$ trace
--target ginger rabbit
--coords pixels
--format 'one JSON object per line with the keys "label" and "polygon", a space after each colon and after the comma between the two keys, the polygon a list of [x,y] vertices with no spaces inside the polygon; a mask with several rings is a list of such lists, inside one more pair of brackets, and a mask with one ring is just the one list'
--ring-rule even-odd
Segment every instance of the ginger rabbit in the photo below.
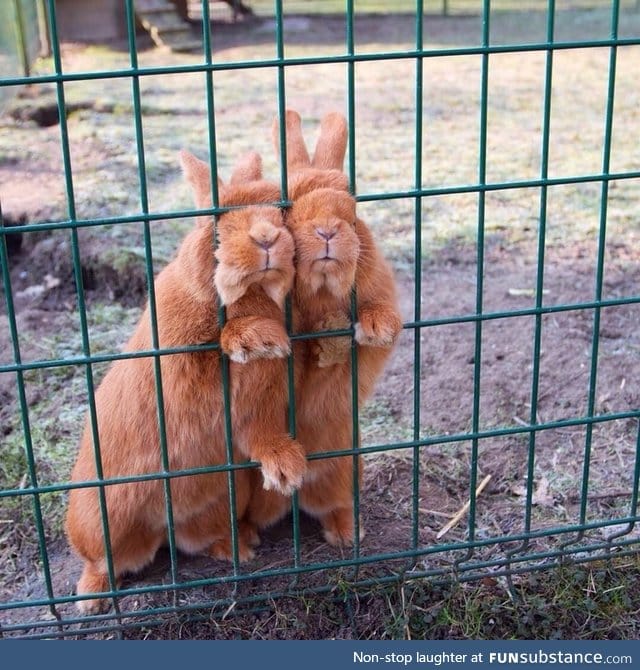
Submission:
{"label": "ginger rabbit", "polygon": [[[294,330],[297,334],[351,327],[351,295],[354,287],[357,295],[357,320],[354,327],[358,366],[358,400],[360,405],[370,396],[402,327],[392,271],[380,253],[366,224],[356,216],[356,201],[347,191],[347,180],[341,170],[347,143],[346,119],[339,114],[329,114],[323,118],[314,157],[310,160],[302,135],[299,114],[289,110],[286,115],[286,145],[289,176],[289,198],[294,201],[284,220],[293,237],[296,249],[296,273],[292,297]],[[337,339],[325,337],[307,341],[297,340],[294,346],[295,365],[302,370],[296,382],[296,436],[308,454],[353,449],[350,341],[346,349]],[[319,520],[329,544],[351,544],[354,538],[353,486],[354,475],[353,456],[312,459],[300,493],[300,507]],[[260,528],[272,524],[284,515],[290,506],[287,499],[273,492],[254,489],[248,512],[248,520]],[[277,119],[272,129],[276,152],[280,143]]]}
{"label": "ginger rabbit", "polygon": [[[214,256],[214,229],[211,217],[202,217],[184,240],[174,260],[155,279],[159,347],[172,348],[221,340],[221,347],[235,360],[249,360],[244,352],[250,348],[258,358],[245,364],[231,363],[231,406],[234,447],[242,456],[261,461],[265,484],[287,494],[301,483],[306,466],[301,446],[286,434],[286,362],[277,358],[289,353],[289,341],[283,326],[282,303],[293,279],[293,244],[278,208],[255,205],[279,200],[279,188],[256,177],[255,161],[251,157],[237,167],[229,185],[220,184],[221,205],[242,207],[222,214],[218,220],[220,244]],[[160,356],[160,362],[169,471],[220,465],[227,462],[223,424],[224,414],[219,351],[206,350]],[[95,401],[102,473],[106,479],[162,472],[153,358],[146,356],[115,361],[97,390]],[[151,561],[159,547],[168,540],[164,484],[161,478],[111,485],[104,487],[114,574],[117,580],[125,573],[138,571]],[[176,546],[187,553],[204,552],[218,558],[232,558],[227,472],[171,477],[170,486]],[[97,487],[71,489],[65,529],[72,545],[85,562],[77,588],[78,595],[98,593],[110,589]],[[211,182],[207,165],[183,151],[183,170],[193,189],[198,208],[211,206]],[[71,480],[75,482],[97,479],[91,422],[88,416]],[[133,352],[153,349],[148,304],[124,351]],[[241,517],[247,509],[253,473],[242,468],[234,473],[236,514]],[[251,558],[258,537],[250,526],[241,522],[238,535],[238,557],[242,562]],[[77,601],[81,613],[100,612],[108,602],[98,598]],[[220,335],[217,296],[228,305],[229,321]],[[249,320],[253,328],[237,329],[243,319]]]}

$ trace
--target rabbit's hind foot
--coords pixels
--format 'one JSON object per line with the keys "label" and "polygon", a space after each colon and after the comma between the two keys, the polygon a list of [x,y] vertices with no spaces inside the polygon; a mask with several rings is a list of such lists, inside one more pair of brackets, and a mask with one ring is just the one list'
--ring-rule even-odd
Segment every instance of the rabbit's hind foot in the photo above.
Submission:
{"label": "rabbit's hind foot", "polygon": [[[328,544],[335,546],[352,546],[354,543],[354,522],[353,509],[349,508],[337,508],[319,519],[323,529],[323,535]],[[365,535],[365,531],[361,521],[359,527],[359,540],[362,541]]]}
{"label": "rabbit's hind foot", "polygon": [[[251,560],[256,556],[253,547],[260,545],[260,539],[254,525],[246,522],[240,522],[238,526],[237,541],[237,556],[240,563],[244,563]],[[215,540],[209,547],[207,553],[214,558],[224,560],[233,561],[233,545],[231,536]]]}
{"label": "rabbit's hind foot", "polygon": [[[78,596],[82,596],[92,594],[110,591],[108,574],[99,571],[92,565],[87,563],[78,582],[76,592]],[[93,615],[105,612],[109,609],[111,600],[107,598],[90,598],[76,601],[76,606],[79,612],[84,615]]]}

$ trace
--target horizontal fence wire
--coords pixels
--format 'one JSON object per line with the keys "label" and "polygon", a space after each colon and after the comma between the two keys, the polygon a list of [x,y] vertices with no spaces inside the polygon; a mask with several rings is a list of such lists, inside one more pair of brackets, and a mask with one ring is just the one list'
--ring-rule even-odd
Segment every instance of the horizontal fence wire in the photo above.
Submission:
{"label": "horizontal fence wire", "polygon": [[[200,3],[203,40],[202,62],[150,67],[138,63],[135,0],[123,0],[127,21],[129,67],[65,73],[54,0],[47,0],[53,72],[0,79],[0,88],[54,85],[60,122],[60,142],[66,201],[65,219],[6,226],[0,208],[0,262],[13,361],[0,363],[0,375],[14,375],[28,477],[18,486],[0,488],[0,504],[23,501],[31,505],[32,529],[38,549],[41,586],[28,596],[12,595],[0,602],[0,632],[4,637],[49,638],[117,634],[162,625],[175,616],[204,621],[237,613],[264,611],[274,600],[320,594],[339,599],[345,592],[425,579],[471,581],[488,575],[507,578],[560,565],[638,555],[639,544],[640,408],[601,412],[597,400],[602,321],[608,310],[640,306],[640,294],[610,296],[604,293],[610,192],[612,184],[640,181],[639,170],[611,171],[617,60],[621,50],[640,46],[640,36],[619,38],[620,1],[610,2],[610,35],[607,39],[556,40],[556,1],[546,1],[546,40],[522,44],[491,44],[491,23],[497,3],[485,0],[478,5],[482,24],[480,44],[449,47],[425,45],[424,26],[434,3],[419,0],[402,9],[416,16],[411,49],[358,53],[355,40],[356,2],[345,0],[339,12],[345,27],[344,52],[335,55],[289,56],[286,52],[286,3],[273,1],[275,58],[226,62],[216,61],[209,2]],[[351,328],[322,331],[324,337],[351,337],[351,448],[308,454],[309,463],[342,456],[352,462],[354,545],[341,553],[305,554],[298,495],[292,496],[292,539],[281,561],[263,568],[240,563],[235,474],[258,469],[258,462],[240,459],[234,451],[229,358],[220,351],[220,342],[188,343],[179,347],[161,347],[154,284],[153,222],[222,215],[216,178],[212,179],[211,208],[153,211],[149,199],[142,78],[167,75],[202,74],[211,174],[218,175],[216,78],[225,72],[270,69],[274,72],[275,110],[282,119],[287,106],[287,75],[292,69],[325,64],[343,64],[349,132],[347,172],[351,191],[359,204],[403,200],[413,206],[412,290],[410,318],[404,321],[402,336],[411,339],[410,430],[384,442],[361,445],[362,412],[358,395],[358,352]],[[129,81],[139,197],[136,210],[121,216],[78,216],[64,89],[73,82],[114,80]],[[79,231],[126,224],[138,224],[142,230],[151,337],[150,348],[132,352],[92,352]],[[15,307],[7,241],[12,234],[43,233],[66,230],[71,251],[81,353],[25,361]],[[358,192],[356,110],[363,102],[355,72],[361,63],[413,62],[413,173],[410,189]],[[153,372],[158,434],[159,471],[116,477],[104,476],[95,395],[95,367],[100,364],[147,358]],[[428,123],[424,101],[429,94],[429,66],[436,58],[477,57],[479,65],[478,91],[477,176],[472,182],[423,187],[424,138]],[[603,149],[599,173],[550,175],[552,103],[556,54],[576,49],[608,50],[606,103],[603,113]],[[534,179],[492,182],[488,177],[490,83],[498,55],[544,53],[540,131],[540,169]],[[180,469],[170,467],[162,361],[168,357],[209,352],[220,354],[225,461],[216,465]],[[42,483],[24,375],[61,369],[83,369],[96,475],[95,479]],[[48,536],[43,501],[48,496],[88,488],[98,490],[109,588],[99,594],[113,605],[109,612],[80,617],[72,606],[84,599],[57,582],[51,556],[59,541]],[[431,317],[424,306],[426,204],[431,197],[475,195],[475,267],[473,307],[463,313]],[[487,261],[487,196],[493,192],[529,190],[538,192],[534,290],[530,307],[494,310],[484,304]],[[550,195],[555,187],[593,183],[600,189],[594,291],[588,299],[556,304],[545,301]],[[120,584],[116,578],[106,497],[109,486],[162,482],[168,549],[166,571],[152,583],[136,584],[135,577]],[[228,492],[231,535],[231,564],[214,576],[194,577],[177,546],[171,484],[177,479],[224,474]],[[466,325],[472,330],[472,405],[467,430],[430,434],[423,406],[424,336],[440,328]],[[563,418],[541,421],[539,411],[545,317],[580,312],[592,320],[586,405]],[[483,426],[481,400],[487,391],[483,363],[488,327],[497,320],[512,326],[522,316],[533,320],[530,377],[528,417],[516,425]],[[359,538],[366,492],[360,482],[361,458],[375,455],[407,457],[411,466],[406,493],[411,502],[406,542],[369,552]],[[582,430],[581,473],[576,520],[536,526],[534,482],[542,437],[568,429]],[[483,446],[493,440],[516,438],[526,445],[523,515],[510,529],[488,536],[480,524],[478,500]],[[465,490],[469,500],[460,538],[426,544],[421,536],[425,515],[422,487],[427,451],[463,445],[468,455]],[[635,455],[629,457],[630,487],[623,492],[624,507],[611,518],[593,518],[589,506],[596,430],[623,422],[635,436]],[[273,203],[285,211],[289,208],[286,133],[282,124],[279,138],[281,199]],[[287,365],[290,434],[296,435],[295,364],[292,354]],[[292,332],[290,300],[287,306],[287,325],[292,343],[305,343],[319,334]],[[456,14],[455,2],[438,3],[439,12]],[[358,294],[353,290],[352,321],[357,322]],[[217,322],[223,327],[227,313],[218,305]]]}
{"label": "horizontal fence wire", "polygon": [[[614,172],[606,174],[594,174],[533,180],[449,186],[392,192],[356,195],[356,201],[363,202],[430,197],[446,195],[457,195],[473,193],[514,190],[589,183],[599,183],[640,179],[640,171],[629,171],[627,172]],[[141,213],[127,216],[69,220],[56,222],[47,222],[17,226],[4,226],[1,231],[3,235],[19,232],[33,232],[69,228],[100,226],[124,223],[134,223],[142,221],[157,221],[181,218],[190,218],[202,215],[215,215],[223,213],[232,208],[205,208],[194,210],[169,211],[156,213]],[[272,204],[285,207],[289,204],[285,201],[279,201]]]}
{"label": "horizontal fence wire", "polygon": [[566,42],[496,45],[469,47],[458,47],[390,52],[345,54],[330,56],[306,57],[292,57],[206,64],[142,67],[99,71],[75,72],[60,74],[42,74],[29,77],[15,77],[0,80],[0,87],[75,81],[106,80],[116,78],[128,78],[132,76],[158,76],[170,74],[182,74],[213,71],[224,71],[290,67],[337,63],[382,62],[396,60],[414,60],[418,58],[436,58],[441,57],[494,55],[514,53],[546,52],[550,49],[561,51],[577,49],[638,46],[640,38],[628,38],[606,39]]}

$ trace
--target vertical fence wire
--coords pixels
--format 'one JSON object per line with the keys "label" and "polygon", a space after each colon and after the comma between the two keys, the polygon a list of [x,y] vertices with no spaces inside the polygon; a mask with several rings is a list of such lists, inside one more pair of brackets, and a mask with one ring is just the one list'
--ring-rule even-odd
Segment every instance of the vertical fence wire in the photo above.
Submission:
{"label": "vertical fence wire", "polygon": [[[346,0],[346,53],[350,57],[347,63],[347,102],[349,158],[348,167],[349,183],[352,194],[357,193],[356,178],[356,94],[355,71],[355,28],[354,21],[355,13],[354,0]],[[356,560],[360,554],[360,465],[359,398],[358,363],[358,354],[357,343],[352,335],[351,359],[352,414],[353,484],[353,555]],[[358,301],[355,282],[351,294],[351,319],[353,324],[357,323]],[[358,565],[354,564],[352,579],[357,579]]]}
{"label": "vertical fence wire", "polygon": [[[596,415],[596,394],[600,336],[601,307],[599,303],[602,301],[607,229],[609,182],[606,178],[601,183],[599,226],[595,280],[591,351],[588,396],[586,417],[591,418]],[[610,48],[607,87],[607,97],[603,138],[602,175],[609,176],[612,139],[617,53],[616,41],[618,37],[619,17],[619,0],[612,0],[610,36],[614,43]],[[590,470],[593,441],[594,423],[588,422],[586,428],[585,443],[580,497],[579,524],[584,525],[587,519]],[[580,542],[586,533],[581,529],[570,544]]]}
{"label": "vertical fence wire", "polygon": [[[573,538],[554,551],[525,554],[537,533],[531,529],[538,431],[548,429],[537,417],[543,332],[545,267],[548,188],[556,183],[574,183],[549,179],[549,159],[554,52],[559,47],[555,40],[556,0],[547,0],[546,42],[536,47],[546,55],[542,117],[540,179],[517,187],[539,188],[539,217],[535,306],[526,312],[534,324],[529,425],[518,433],[528,438],[523,528],[517,549],[508,551],[503,563],[507,576],[516,570],[511,563],[539,556],[570,557],[584,548],[568,548],[580,542],[591,528],[617,527],[614,519],[588,523],[591,456],[599,423],[615,419],[598,415],[597,395],[601,313],[608,303],[603,298],[610,180],[623,176],[610,174],[620,1],[612,0],[608,76],[601,174],[589,179],[601,183],[594,301],[588,306],[593,316],[586,415],[566,424],[584,426],[585,432],[578,525],[550,529],[560,536],[570,532]],[[485,436],[512,434],[508,431],[481,431],[481,401],[483,325],[487,317],[484,310],[485,232],[486,193],[495,186],[487,183],[489,87],[491,1],[482,0],[482,49],[468,51],[481,58],[478,157],[478,183],[464,187],[464,192],[477,192],[477,215],[475,312],[466,318],[451,318],[449,322],[474,324],[473,404],[471,434],[450,438],[471,443],[467,537],[461,542],[442,547],[420,548],[420,452],[423,445],[450,441],[439,438],[433,442],[421,439],[421,328],[425,326],[422,311],[423,197],[432,191],[422,189],[424,108],[424,59],[431,54],[423,45],[424,0],[415,0],[415,51],[407,55],[415,62],[415,145],[414,190],[406,194],[381,194],[385,197],[411,197],[414,201],[413,441],[407,443],[412,455],[411,551],[400,553],[408,562],[425,553],[454,549],[467,554],[455,561],[455,571],[480,569],[492,562],[476,560],[470,567],[461,565],[473,558],[476,548],[489,545],[478,537],[476,503],[480,442]],[[65,83],[70,80],[63,72],[54,1],[48,0],[55,84],[59,117],[68,220],[57,228],[70,228],[72,261],[82,341],[82,360],[85,374],[96,475],[95,487],[99,502],[110,591],[104,594],[112,599],[118,623],[111,628],[122,631],[109,528],[92,367],[97,359],[91,352],[78,229],[95,222],[81,221],[77,216],[69,134],[66,117]],[[175,595],[180,584],[173,527],[171,497],[171,475],[163,404],[160,349],[153,280],[153,260],[146,170],[139,67],[136,49],[134,0],[126,0],[130,69],[110,75],[131,78],[141,203],[152,332],[152,343],[163,472],[156,475],[163,480],[171,559],[171,586]],[[39,485],[24,374],[33,367],[22,363],[4,227],[0,210],[0,260],[15,365],[2,367],[14,370],[30,485],[25,494],[31,497],[47,598],[41,600],[60,621],[57,603],[67,601],[56,596],[51,573],[41,497],[43,491],[65,490]],[[353,458],[354,532],[353,558],[322,564],[352,568],[355,581],[360,565],[370,558],[360,554],[360,459],[357,345],[352,339],[352,453],[342,458]],[[338,60],[346,64],[349,162],[347,168],[351,193],[356,194],[356,70],[358,59],[354,40],[355,0],[345,0],[345,55]],[[233,598],[244,578],[239,568],[230,402],[230,361],[222,354],[221,368],[231,532],[233,552],[233,573],[220,582],[233,585]],[[215,65],[211,45],[209,2],[202,0],[204,66],[193,67],[205,76],[213,207],[219,206],[214,86]],[[639,423],[627,519],[623,528],[605,536],[605,541],[593,546],[611,552],[637,541],[632,536],[621,542],[616,541],[637,527],[640,477],[640,427]],[[284,1],[275,0],[276,59],[268,65],[277,69],[278,113],[284,120],[286,108],[286,71],[289,65],[284,52]],[[306,566],[302,565],[297,500],[293,497],[293,586]],[[286,128],[281,122],[280,131],[282,207],[287,205]],[[295,395],[293,361],[290,357],[288,369],[289,395],[289,430],[295,437]],[[352,291],[352,320],[357,322],[357,294]],[[287,303],[287,329],[291,334],[291,303]],[[638,421],[638,411],[623,414],[628,419]],[[561,309],[577,311],[580,305],[564,305]],[[219,324],[224,326],[224,308],[220,309]],[[631,296],[626,302],[637,303],[640,298]],[[516,316],[516,312],[506,312],[499,317]],[[492,538],[496,547],[505,538]],[[268,570],[265,575],[279,574],[279,570]],[[248,63],[235,64],[241,71]],[[101,78],[93,72],[87,79]],[[214,245],[217,222],[214,216]],[[401,449],[401,443],[387,446]]]}
{"label": "vertical fence wire", "polygon": [[[225,454],[227,467],[227,485],[229,500],[229,515],[232,568],[235,577],[240,573],[239,560],[239,531],[238,527],[235,476],[232,466],[235,460],[233,446],[233,435],[231,415],[232,411],[231,400],[231,373],[229,357],[220,349],[220,372],[222,384],[222,393],[224,424]],[[213,58],[209,4],[208,0],[202,0],[202,22],[204,58],[207,66],[205,73],[209,154],[212,196],[212,205],[217,208],[219,204],[217,146],[215,92],[213,76]],[[226,310],[219,300],[217,314],[220,333],[226,322]],[[217,215],[213,219],[213,243],[215,248],[218,244]],[[238,583],[234,582],[232,587],[233,595],[237,593]]]}
{"label": "vertical fence wire", "polygon": [[[157,352],[153,358],[154,376],[158,425],[163,481],[172,584],[178,584],[177,552],[174,528],[173,506],[169,474],[171,469],[168,451],[169,447],[167,437],[165,407],[162,378],[161,357]],[[142,214],[148,215],[149,209],[144,142],[144,132],[142,122],[142,112],[139,76],[132,73],[131,78],[133,107],[140,192],[140,202]],[[160,349],[158,326],[158,319],[154,279],[151,233],[149,220],[145,218],[143,225],[144,245],[152,346],[154,353]],[[135,21],[133,0],[126,0],[126,9],[130,66],[134,72],[138,67],[137,50],[135,36]]]}
{"label": "vertical fence wire", "polygon": [[22,10],[21,0],[13,0],[15,19],[15,29],[16,39],[22,70],[25,76],[29,77],[31,73],[31,68],[29,50],[27,43],[26,29],[23,11]]}
{"label": "vertical fence wire", "polygon": [[[280,181],[282,206],[287,207],[289,202],[288,197],[288,180],[286,126],[286,67],[284,63],[285,54],[284,47],[284,16],[282,0],[275,0],[275,32],[277,67],[277,104],[279,123]],[[294,352],[293,348],[287,360],[288,416],[288,429],[291,436],[295,439],[297,432],[296,413],[295,378],[295,367]],[[291,497],[293,558],[294,567],[299,567],[301,560],[299,497],[299,496],[295,490]],[[285,322],[287,333],[291,335],[293,328],[293,309],[291,296],[287,296],[285,303]],[[292,577],[292,587],[297,583],[298,578],[297,574]]]}
{"label": "vertical fence wire", "polygon": [[[488,105],[489,54],[486,50],[481,57],[480,108],[478,158],[478,177],[477,254],[475,315],[479,318],[483,313],[485,220],[486,208],[486,193],[483,188],[486,184],[487,146]],[[468,542],[474,542],[476,533],[476,492],[478,473],[479,438],[475,436],[480,432],[482,349],[483,320],[478,318],[475,323],[472,422],[472,432],[474,436],[471,441],[468,520]],[[483,0],[482,21],[482,47],[488,48],[490,41],[491,0]],[[470,545],[465,555],[455,561],[455,571],[459,570],[461,564],[471,559],[474,553],[474,547]]]}
{"label": "vertical fence wire", "polygon": [[[536,255],[537,262],[535,300],[534,331],[529,423],[532,426],[538,424],[538,407],[543,317],[542,313],[543,301],[548,193],[548,186],[544,183],[540,188],[537,250]],[[550,147],[552,90],[553,76],[553,46],[555,31],[555,0],[548,0],[547,9],[547,26],[546,37],[549,48],[545,56],[545,76],[543,93],[542,130],[540,172],[541,181],[546,182],[549,174],[549,151]],[[524,517],[523,532],[528,535],[531,529],[535,472],[536,444],[537,432],[533,430],[529,432],[524,504]],[[529,545],[528,536],[518,547],[506,554],[511,557],[525,551]]]}
{"label": "vertical fence wire", "polygon": [[286,69],[283,63],[285,55],[284,50],[284,25],[283,0],[275,0],[275,27],[276,57],[278,61],[277,72],[277,101],[279,124],[280,181],[281,195],[282,202],[286,204],[288,201],[288,177],[286,127]]}
{"label": "vertical fence wire", "polygon": [[[24,376],[21,366],[22,360],[18,328],[13,297],[6,239],[5,235],[0,235],[0,265],[4,287],[5,299],[14,360],[17,367],[16,372],[16,379],[24,440],[25,457],[27,462],[30,484],[30,488],[38,489],[38,480],[36,462],[31,434],[31,428]],[[44,523],[44,519],[40,494],[34,492],[31,497],[38,542],[39,555],[42,562],[43,573],[47,596],[50,602],[48,606],[50,612],[59,621],[60,616],[53,602],[54,596],[54,591],[49,560]],[[4,227],[1,203],[0,204],[0,232]],[[0,631],[4,628],[0,622]]]}
{"label": "vertical fence wire", "polygon": [[[417,56],[415,66],[415,150],[414,185],[416,192],[420,192],[422,188],[423,138],[423,109],[424,61],[420,54],[423,49],[424,0],[416,0],[415,36]],[[413,317],[416,324],[422,320],[422,311],[421,307],[422,293],[422,197],[418,195],[414,200],[414,302]],[[413,440],[417,442],[420,438],[421,425],[421,346],[422,328],[417,326],[414,330],[413,384]],[[417,550],[419,543],[420,513],[420,447],[416,446],[413,450],[412,489],[412,533],[411,544],[413,549]]]}
{"label": "vertical fence wire", "polygon": [[[99,482],[104,479],[100,446],[97,410],[95,400],[95,393],[87,319],[80,255],[78,229],[74,226],[71,230],[71,242],[74,278],[76,287],[83,353],[88,361],[85,366],[85,372],[96,474],[96,478]],[[60,129],[61,145],[69,221],[77,221],[69,136],[67,124],[64,82],[59,78],[56,83],[56,92]],[[112,594],[117,588],[109,528],[108,513],[104,486],[98,486],[98,493],[109,589]],[[55,74],[59,77],[63,74],[62,63],[57,27],[55,1],[49,0],[49,17]],[[112,595],[112,600],[115,611],[119,613],[119,605],[116,598]]]}

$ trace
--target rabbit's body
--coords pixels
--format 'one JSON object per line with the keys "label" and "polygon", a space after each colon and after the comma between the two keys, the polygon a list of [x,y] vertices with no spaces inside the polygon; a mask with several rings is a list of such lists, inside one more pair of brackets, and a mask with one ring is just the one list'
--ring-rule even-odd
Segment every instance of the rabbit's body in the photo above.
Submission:
{"label": "rabbit's body", "polygon": [[[358,440],[354,445],[351,340],[333,350],[332,345],[338,340],[347,339],[340,336],[297,341],[294,345],[294,369],[298,370],[295,393],[296,438],[304,447],[307,454],[351,450],[359,445]],[[390,269],[372,244],[368,229],[359,220],[356,225],[361,247],[367,250],[359,256],[356,275],[358,322],[367,321],[370,338],[377,337],[375,327],[380,333],[385,346],[356,345],[359,408],[370,396],[390,353],[389,345],[395,337],[400,326],[399,318],[394,309],[395,293]],[[299,492],[300,508],[321,521],[327,541],[332,544],[353,542],[354,517],[353,512],[354,457],[350,454],[344,457],[312,459]],[[294,332],[305,333],[350,328],[351,292],[338,296],[322,286],[310,300],[306,286],[296,279],[293,295]],[[271,525],[287,513],[290,507],[289,499],[274,492],[254,489],[249,507],[249,519],[259,527]],[[361,482],[362,466],[360,462],[358,475]]]}
{"label": "rabbit's body", "polygon": [[[301,447],[286,434],[286,362],[281,359],[289,349],[281,304],[293,278],[293,244],[276,207],[245,207],[222,214],[218,224],[221,241],[214,260],[213,222],[205,218],[186,236],[175,259],[155,279],[159,348],[174,348],[220,340],[222,348],[236,356],[247,345],[254,350],[251,333],[259,331],[264,346],[248,364],[230,364],[231,415],[234,445],[242,456],[262,461],[265,483],[287,494],[300,483],[306,465]],[[221,364],[218,350],[162,355],[160,361],[168,467],[172,471],[226,464],[226,456]],[[102,472],[104,479],[163,473],[153,357],[142,357],[115,361],[95,395]],[[104,487],[114,576],[138,570],[152,560],[158,548],[167,540],[167,511],[163,479],[152,479]],[[232,558],[228,479],[226,471],[169,478],[176,547],[188,553],[205,552],[218,558]],[[66,524],[68,539],[86,563],[77,588],[78,595],[106,591],[109,587],[101,511],[96,487],[71,489]],[[225,203],[244,205],[278,200],[278,188],[263,181],[244,185],[234,184],[225,190]],[[91,424],[88,418],[72,476],[74,482],[97,479]],[[211,205],[207,166],[186,153],[182,161],[200,208]],[[236,515],[244,515],[256,474],[242,468],[234,473]],[[148,305],[124,351],[133,352],[153,349]],[[257,536],[247,524],[241,524],[238,536],[238,559],[251,559]],[[228,304],[228,322],[220,334],[216,290]],[[105,601],[94,599],[78,602],[82,612],[100,611]],[[267,250],[255,242],[263,243],[266,235],[271,243]]]}
{"label": "rabbit's body", "polygon": [[[299,115],[287,112],[287,154],[291,177],[288,194],[294,203],[286,217],[286,225],[291,230],[296,247],[296,274],[292,300],[295,331],[310,333],[351,327],[351,294],[355,288],[357,316],[355,335],[357,351],[358,405],[362,404],[371,394],[391,351],[391,347],[402,326],[397,306],[393,273],[377,248],[366,224],[356,216],[355,199],[346,192],[346,178],[337,169],[342,163],[346,146],[346,124],[340,115],[325,116],[313,164],[309,159],[301,133]],[[358,447],[358,439],[354,445],[351,342],[345,338],[324,337],[295,343],[295,366],[302,369],[296,379],[296,435],[308,454],[351,450]],[[311,460],[299,496],[301,508],[321,521],[327,541],[332,544],[351,543],[354,538],[354,457],[350,455]],[[254,489],[249,507],[249,519],[259,527],[267,526],[285,514],[289,506],[287,498]],[[363,473],[359,462],[358,475]]]}
{"label": "rabbit's body", "polygon": [[[102,473],[106,479],[163,472],[153,358],[143,357],[115,361],[95,394]],[[219,355],[216,350],[161,356],[160,362],[169,471],[209,466],[226,462],[224,436],[221,426],[222,402]],[[139,570],[152,560],[158,548],[166,542],[167,514],[163,480],[155,479],[104,487],[115,576]],[[208,245],[213,262],[212,236],[208,230],[198,227],[185,239],[179,256],[158,275],[155,283],[159,345],[165,348],[215,341],[219,336],[213,291],[209,302],[202,302],[189,289],[183,261],[189,250],[196,252]],[[197,476],[175,477],[169,481],[177,547],[191,553],[210,549],[217,556],[217,543],[229,543],[230,521],[226,473],[211,473]],[[96,488],[71,489],[66,524],[69,540],[85,561],[85,569],[77,587],[78,594],[106,591],[109,586],[99,498]],[[91,426],[88,418],[71,478],[74,482],[97,479]],[[150,317],[148,305],[124,351],[132,352],[152,349]],[[248,473],[240,470],[236,475],[236,500],[238,515],[246,510]],[[103,602],[79,601],[82,610],[88,612],[102,608]],[[247,559],[251,550],[244,545],[240,553]],[[198,527],[197,534],[188,529],[191,523]],[[211,261],[211,287],[213,283],[213,265]]]}

